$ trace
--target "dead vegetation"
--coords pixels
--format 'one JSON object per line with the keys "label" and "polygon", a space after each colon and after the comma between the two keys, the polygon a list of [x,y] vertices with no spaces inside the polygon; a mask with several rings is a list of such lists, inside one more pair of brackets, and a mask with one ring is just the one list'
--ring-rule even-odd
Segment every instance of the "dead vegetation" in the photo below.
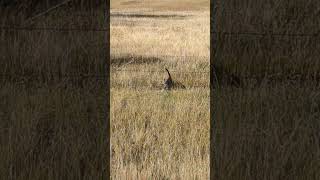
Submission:
{"label": "dead vegetation", "polygon": [[236,179],[240,177],[246,179],[316,179],[320,177],[318,172],[319,164],[315,159],[320,156],[319,145],[319,122],[315,119],[319,117],[318,105],[319,75],[318,47],[317,43],[319,37],[316,33],[319,25],[318,20],[314,18],[318,11],[318,2],[312,0],[307,2],[293,1],[280,1],[276,0],[271,2],[245,1],[240,3],[233,1],[224,2],[224,6],[219,6],[217,16],[217,32],[228,32],[215,37],[218,43],[213,62],[219,77],[219,71],[224,72],[222,76],[237,77],[243,82],[239,89],[228,85],[213,89],[213,103],[211,107],[217,127],[211,132],[217,135],[214,144],[217,151],[212,153],[212,158],[217,157],[219,179]]}
{"label": "dead vegetation", "polygon": [[[105,32],[74,32],[42,30],[32,30],[32,28],[65,28],[90,26],[97,28],[105,26],[103,12],[97,9],[95,16],[89,15],[87,11],[71,10],[66,6],[56,11],[39,18],[31,25],[29,30],[10,28],[0,30],[0,109],[0,153],[0,177],[7,179],[105,179],[107,167],[107,151],[106,124],[107,112],[106,95],[105,62],[106,56],[104,47],[95,45],[105,43]],[[24,17],[20,18],[1,10],[0,25],[11,27],[21,27]],[[78,14],[84,15],[79,18]]]}
{"label": "dead vegetation", "polygon": [[[111,164],[112,178],[117,179],[209,179],[209,174],[209,64],[209,11],[196,11],[202,1],[191,1],[184,4],[181,0],[167,1],[122,1],[111,1],[111,54],[113,58],[111,66],[111,129],[112,155]],[[168,73],[165,69],[166,67],[173,78],[168,83],[168,91],[163,91],[164,81],[168,79]],[[204,6],[200,9],[209,9]]]}

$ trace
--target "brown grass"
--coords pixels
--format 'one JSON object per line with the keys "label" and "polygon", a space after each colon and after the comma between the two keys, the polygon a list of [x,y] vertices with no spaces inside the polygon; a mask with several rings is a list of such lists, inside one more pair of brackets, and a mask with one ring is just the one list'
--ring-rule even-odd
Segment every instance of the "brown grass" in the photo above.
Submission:
{"label": "brown grass", "polygon": [[317,36],[275,36],[267,32],[294,34],[312,34],[317,31],[319,24],[313,17],[319,9],[316,1],[309,1],[302,4],[297,1],[252,2],[246,1],[239,3],[228,1],[224,4],[226,10],[222,13],[221,5],[218,9],[218,31],[267,33],[267,35],[248,35],[244,34],[219,36],[216,55],[214,61],[215,66],[238,77],[244,81],[244,85],[239,88],[227,86],[214,89],[212,109],[218,127],[212,131],[218,136],[215,142],[217,151],[212,153],[212,158],[216,157],[218,162],[220,179],[272,179],[318,179],[320,175],[318,170],[320,166],[318,159],[320,154],[319,145],[319,87],[319,69]]}
{"label": "brown grass", "polygon": [[[0,30],[0,52],[1,56],[0,67],[0,152],[0,177],[7,179],[103,179],[106,175],[107,141],[106,134],[106,85],[103,79],[95,78],[96,75],[101,76],[105,74],[104,66],[106,57],[104,47],[105,39],[105,32],[65,32],[36,30],[32,31],[10,30]],[[74,27],[89,27],[98,28],[104,26],[103,13],[98,10],[94,16],[85,12],[68,11],[68,9],[60,9],[49,16],[39,18],[32,27],[65,28]],[[5,15],[1,14],[1,25],[10,25]],[[18,26],[21,19],[10,19]],[[80,17],[75,14],[84,15]]]}
{"label": "brown grass", "polygon": [[198,11],[207,10],[207,12],[210,8],[210,1],[206,0],[197,0],[199,1],[191,0],[116,0],[112,0],[111,3],[111,10],[135,10],[139,11],[143,10],[158,11]]}
{"label": "brown grass", "polygon": [[[200,4],[204,2],[190,1],[185,1],[185,4],[178,0],[174,1],[117,1],[111,2],[111,64],[111,120],[112,166],[111,171],[113,179],[208,179],[209,175],[209,46],[209,11],[196,11],[197,7],[208,9]],[[188,88],[184,89],[179,89],[168,92],[161,90],[163,81],[166,76],[165,66],[169,69],[173,79],[182,83]]]}

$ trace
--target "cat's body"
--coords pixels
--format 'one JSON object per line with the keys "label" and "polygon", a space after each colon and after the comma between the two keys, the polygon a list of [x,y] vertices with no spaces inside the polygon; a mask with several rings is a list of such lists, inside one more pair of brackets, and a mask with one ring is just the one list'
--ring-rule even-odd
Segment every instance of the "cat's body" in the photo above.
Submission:
{"label": "cat's body", "polygon": [[171,90],[173,88],[174,84],[174,83],[170,74],[167,68],[166,67],[167,74],[168,72],[168,77],[166,81],[165,79],[164,85],[164,89],[167,90]]}
{"label": "cat's body", "polygon": [[165,80],[164,85],[164,89],[166,90],[170,90],[175,88],[179,88],[184,89],[186,88],[183,84],[177,81],[173,81],[173,80],[168,69],[166,67],[166,70],[168,74],[168,78]]}

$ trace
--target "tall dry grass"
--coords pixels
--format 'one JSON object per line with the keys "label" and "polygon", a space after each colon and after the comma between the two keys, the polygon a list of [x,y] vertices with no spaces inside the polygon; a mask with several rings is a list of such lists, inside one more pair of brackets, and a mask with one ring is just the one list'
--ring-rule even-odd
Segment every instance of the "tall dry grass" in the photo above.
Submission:
{"label": "tall dry grass", "polygon": [[[1,56],[0,67],[0,120],[0,177],[4,179],[101,179],[106,178],[107,166],[107,141],[106,132],[107,104],[106,79],[102,78],[105,74],[106,51],[104,46],[105,42],[105,32],[64,31],[38,30],[16,30],[12,29],[6,30],[0,29],[0,52]],[[31,27],[52,28],[82,28],[86,27],[99,28],[105,27],[104,14],[98,9],[94,15],[81,11],[70,11],[66,6],[53,13],[37,19]],[[23,24],[23,18],[1,14],[1,26],[17,26]]]}
{"label": "tall dry grass", "polygon": [[[178,4],[178,1],[169,2],[165,1],[148,1],[132,2],[134,5],[127,6],[128,1],[113,1],[111,9],[111,122],[111,141],[112,145],[111,168],[112,179],[209,179],[209,173],[209,64],[209,12],[196,11],[192,6],[188,6],[191,10],[180,8],[179,10],[172,4]],[[169,69],[174,80],[181,82],[187,87],[185,90],[177,89],[169,92],[161,90],[163,81],[166,76],[165,67]]]}
{"label": "tall dry grass", "polygon": [[111,137],[112,147],[112,171],[111,171],[113,179],[124,179],[129,178],[136,179],[149,178],[158,179],[207,179],[209,170],[208,160],[209,158],[208,140],[209,130],[209,90],[196,90],[165,92],[146,90],[125,90],[112,91],[111,106],[112,133]]}
{"label": "tall dry grass", "polygon": [[135,10],[140,12],[145,10],[153,12],[158,11],[156,12],[163,11],[174,11],[176,12],[189,10],[187,11],[209,11],[210,5],[210,1],[206,0],[197,0],[199,1],[191,0],[138,0],[119,0],[117,1],[113,0],[111,1],[110,2],[111,6],[111,10],[125,10],[130,11]]}
{"label": "tall dry grass", "polygon": [[[311,35],[317,32],[319,24],[315,16],[319,8],[318,1],[271,1],[267,2],[231,1],[218,1],[217,32],[235,32],[234,35],[222,35],[217,37],[218,43],[213,62],[215,66],[243,80],[243,84],[240,88],[231,87],[227,85],[213,90],[213,102],[211,109],[217,128],[212,131],[216,136],[214,143],[216,150],[211,157],[216,159],[217,173],[221,179],[319,179],[320,175],[318,170],[320,166],[318,159],[320,154],[319,147],[319,124],[318,120],[319,114],[319,82],[318,41],[318,35]],[[283,34],[301,34],[297,36],[287,35],[278,35]],[[247,32],[259,34],[247,34]],[[238,32],[245,34],[236,34]]]}

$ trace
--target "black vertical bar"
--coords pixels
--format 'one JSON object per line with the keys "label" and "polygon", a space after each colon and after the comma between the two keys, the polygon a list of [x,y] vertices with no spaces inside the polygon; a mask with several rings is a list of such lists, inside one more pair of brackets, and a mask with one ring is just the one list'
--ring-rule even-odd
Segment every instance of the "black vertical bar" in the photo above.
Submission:
{"label": "black vertical bar", "polygon": [[106,0],[106,8],[105,12],[106,28],[107,29],[106,36],[106,48],[105,46],[106,52],[106,57],[107,57],[105,62],[105,75],[107,78],[105,79],[106,83],[106,103],[105,107],[107,125],[106,135],[107,141],[107,150],[106,152],[107,156],[106,161],[106,166],[105,166],[107,170],[106,173],[106,177],[108,178],[102,178],[105,179],[111,179],[111,175],[110,170],[111,169],[110,164],[110,0]]}
{"label": "black vertical bar", "polygon": [[217,125],[217,119],[214,118],[214,113],[213,109],[214,101],[214,92],[213,88],[214,72],[214,59],[217,48],[217,25],[217,0],[211,0],[210,3],[210,56],[210,179],[214,179],[215,180],[219,179],[219,173],[217,157]]}

